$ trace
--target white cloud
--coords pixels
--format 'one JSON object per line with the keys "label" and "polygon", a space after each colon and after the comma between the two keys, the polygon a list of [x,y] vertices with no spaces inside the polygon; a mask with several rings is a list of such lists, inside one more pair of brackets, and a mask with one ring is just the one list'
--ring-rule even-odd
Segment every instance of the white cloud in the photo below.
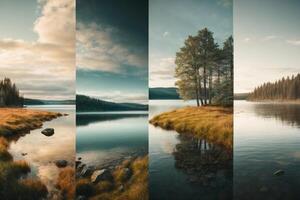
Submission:
{"label": "white cloud", "polygon": [[277,36],[273,35],[270,35],[266,36],[261,40],[266,41],[273,40],[279,38]]}
{"label": "white cloud", "polygon": [[[41,10],[40,15],[34,23],[34,30],[38,35],[38,40],[33,42],[10,38],[4,38],[0,39],[0,78],[9,77],[15,81],[25,96],[29,98],[45,98],[46,96],[50,98],[73,98],[75,78],[75,14],[74,12],[75,4],[73,0],[40,0],[38,6]],[[38,87],[43,85],[45,89]]]}
{"label": "white cloud", "polygon": [[286,40],[287,43],[292,45],[299,46],[300,46],[300,40]]}
{"label": "white cloud", "polygon": [[137,68],[141,68],[147,66],[146,61],[143,56],[139,55],[138,53],[134,52],[123,45],[113,40],[112,35],[119,30],[112,28],[105,28],[101,26],[94,23],[86,24],[79,23],[77,27],[77,31],[76,35],[77,41],[77,66],[82,69],[104,71],[118,73],[122,71],[122,65],[129,65]]}
{"label": "white cloud", "polygon": [[243,39],[243,42],[247,43],[250,42],[251,39],[248,37],[247,37]]}
{"label": "white cloud", "polygon": [[163,33],[163,37],[166,37],[170,35],[171,34],[167,31]]}

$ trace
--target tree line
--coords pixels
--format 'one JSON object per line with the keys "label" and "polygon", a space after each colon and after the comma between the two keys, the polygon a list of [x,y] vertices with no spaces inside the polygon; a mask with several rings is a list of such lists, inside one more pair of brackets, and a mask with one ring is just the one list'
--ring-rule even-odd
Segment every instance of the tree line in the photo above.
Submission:
{"label": "tree line", "polygon": [[282,79],[272,83],[270,82],[264,83],[264,84],[260,86],[255,88],[253,92],[249,94],[248,100],[296,100],[300,99],[300,73],[295,76],[284,78],[284,76]]}
{"label": "tree line", "polygon": [[24,103],[24,99],[21,95],[20,97],[19,91],[15,84],[11,82],[12,81],[8,78],[4,78],[4,79],[0,81],[0,107],[23,107]]}
{"label": "tree line", "polygon": [[178,79],[175,84],[178,88],[179,95],[185,100],[195,99],[197,103],[197,106],[204,105],[221,105],[232,106],[233,102],[233,36],[228,37],[221,47],[216,43],[212,32],[205,28],[197,32],[198,34],[194,36],[190,36],[185,40],[184,45],[176,54],[175,65],[176,63],[175,76]]}

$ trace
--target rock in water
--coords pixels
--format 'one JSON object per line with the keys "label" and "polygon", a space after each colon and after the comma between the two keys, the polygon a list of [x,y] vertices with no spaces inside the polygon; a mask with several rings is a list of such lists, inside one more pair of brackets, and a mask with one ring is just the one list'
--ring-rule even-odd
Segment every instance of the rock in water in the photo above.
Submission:
{"label": "rock in water", "polygon": [[95,184],[96,184],[100,181],[105,180],[111,180],[112,176],[110,172],[108,171],[110,170],[104,169],[100,170],[98,170],[94,171],[91,177],[91,182]]}
{"label": "rock in water", "polygon": [[59,168],[63,168],[67,166],[68,162],[65,160],[59,160],[55,161],[56,166]]}
{"label": "rock in water", "polygon": [[47,128],[43,130],[40,132],[46,136],[52,136],[54,133],[54,129],[52,128]]}
{"label": "rock in water", "polygon": [[277,171],[273,173],[273,175],[280,176],[284,174],[284,171],[282,170],[277,170]]}

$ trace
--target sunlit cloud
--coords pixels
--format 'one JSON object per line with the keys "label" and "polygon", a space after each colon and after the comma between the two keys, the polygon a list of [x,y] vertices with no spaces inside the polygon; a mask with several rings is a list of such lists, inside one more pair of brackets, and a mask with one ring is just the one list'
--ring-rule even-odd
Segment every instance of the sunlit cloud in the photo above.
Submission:
{"label": "sunlit cloud", "polygon": [[138,68],[142,68],[147,66],[145,57],[136,52],[128,48],[124,45],[118,42],[113,39],[113,35],[119,31],[113,28],[101,27],[103,26],[93,23],[87,24],[79,23],[77,26],[77,66],[81,69],[100,71],[119,73],[123,72],[122,66],[126,65]]}
{"label": "sunlit cloud", "polygon": [[300,46],[300,40],[286,40],[287,43],[292,45],[299,46]]}
{"label": "sunlit cloud", "polygon": [[[28,98],[39,98],[44,99],[49,97],[52,99],[57,99],[74,98],[74,94],[75,70],[75,12],[74,14],[75,2],[72,0],[39,0],[37,6],[40,14],[34,23],[33,31],[38,34],[38,39],[32,42],[26,41],[16,38],[0,38],[0,78],[7,77],[11,78],[17,85],[24,96]],[[43,89],[41,86],[45,86]]]}

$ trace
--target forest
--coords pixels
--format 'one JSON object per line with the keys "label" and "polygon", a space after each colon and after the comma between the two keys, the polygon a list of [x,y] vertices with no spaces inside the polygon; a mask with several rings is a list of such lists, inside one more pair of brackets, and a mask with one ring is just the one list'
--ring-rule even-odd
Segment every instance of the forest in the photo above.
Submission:
{"label": "forest", "polygon": [[280,80],[276,81],[272,83],[270,82],[264,83],[264,84],[260,86],[255,88],[253,92],[248,96],[248,100],[252,101],[267,100],[300,100],[300,74],[295,75],[297,76],[292,75],[294,76],[284,78],[284,77]]}
{"label": "forest", "polygon": [[8,78],[4,78],[4,79],[0,81],[0,107],[23,107],[24,103],[24,99],[21,95],[20,97],[19,91],[15,84],[11,82],[12,81]]}
{"label": "forest", "polygon": [[176,83],[181,98],[185,100],[195,99],[197,103],[197,106],[204,105],[213,105],[232,106],[233,102],[233,37],[231,36],[225,41],[221,47],[216,43],[212,32],[205,28],[197,32],[199,33],[194,36],[190,36],[185,40],[184,45],[176,54],[175,65],[176,63],[175,76],[178,80]]}

